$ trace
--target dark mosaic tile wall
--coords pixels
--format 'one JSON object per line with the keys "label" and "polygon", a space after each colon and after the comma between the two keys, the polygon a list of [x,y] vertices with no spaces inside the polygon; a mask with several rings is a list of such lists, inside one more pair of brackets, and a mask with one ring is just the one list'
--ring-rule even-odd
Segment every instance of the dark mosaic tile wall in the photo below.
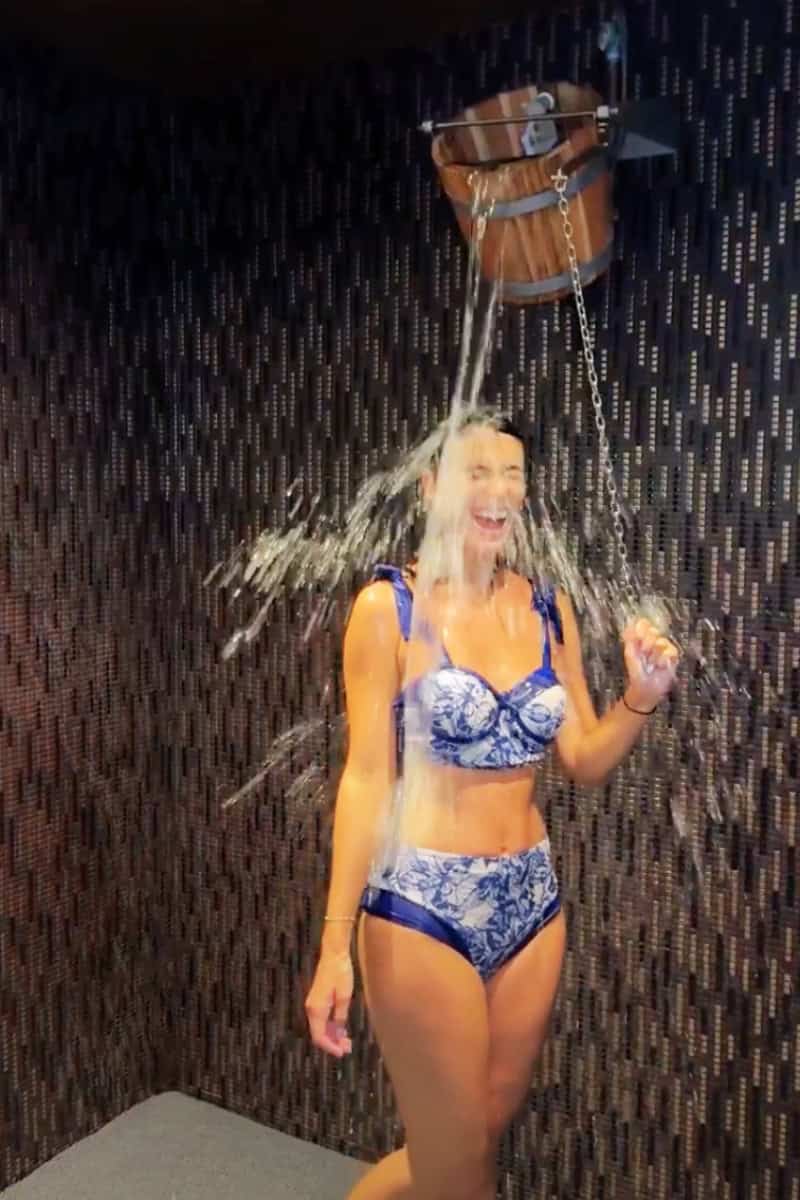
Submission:
{"label": "dark mosaic tile wall", "polygon": [[[0,917],[0,1187],[155,1089],[162,1076],[170,967],[167,916],[171,875],[163,859],[172,788],[172,757],[166,724],[172,711],[174,645],[161,607],[170,596],[170,529],[160,492],[157,423],[165,411],[149,383],[139,333],[115,319],[113,266],[92,248],[98,210],[87,196],[83,219],[70,203],[86,186],[67,131],[55,116],[54,96],[35,95],[34,78],[14,77],[5,64],[2,98],[2,237],[0,243]],[[85,140],[90,114],[75,125]]]}
{"label": "dark mosaic tile wall", "polygon": [[[253,650],[222,665],[225,617],[201,577],[237,540],[286,515],[288,485],[297,474],[337,512],[369,469],[443,413],[456,356],[465,255],[446,202],[440,197],[418,120],[529,79],[586,78],[592,69],[593,20],[513,27],[313,82],[180,107],[13,55],[4,59],[2,181],[2,824],[2,1173],[9,1180],[148,1091],[175,1085],[321,1143],[373,1158],[397,1138],[390,1095],[357,1008],[355,1055],[340,1068],[310,1053],[300,1020],[327,857],[327,815],[287,809],[284,776],[226,812],[220,803],[292,721],[336,712],[336,631],[300,644],[303,610],[283,605]],[[798,611],[797,325],[800,288],[799,52],[794,6],[706,3],[696,7],[631,3],[634,91],[674,95],[688,132],[678,160],[619,170],[616,262],[589,294],[615,455],[633,516],[632,538],[645,575],[723,626],[754,704],[723,703],[717,728],[696,697],[681,702],[680,728],[693,724],[709,752],[705,763],[675,744],[655,778],[640,755],[604,793],[573,795],[549,777],[544,796],[569,913],[571,945],[559,1010],[530,1105],[504,1148],[508,1197],[799,1197],[796,859]],[[539,477],[563,498],[578,529],[595,488],[594,445],[573,309],[567,304],[503,313],[486,397],[530,420]],[[334,736],[315,748],[335,771]],[[671,814],[685,809],[690,833],[679,838]]]}

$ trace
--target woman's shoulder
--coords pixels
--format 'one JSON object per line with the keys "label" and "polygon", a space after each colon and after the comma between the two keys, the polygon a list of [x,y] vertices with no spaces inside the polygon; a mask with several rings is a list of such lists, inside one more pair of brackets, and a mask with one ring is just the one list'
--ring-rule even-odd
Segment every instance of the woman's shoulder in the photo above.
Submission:
{"label": "woman's shoulder", "polygon": [[393,613],[395,609],[394,586],[390,579],[383,577],[377,577],[369,580],[356,592],[352,606],[351,617],[357,614],[362,617],[371,616],[375,619],[384,613]]}
{"label": "woman's shoulder", "polygon": [[383,635],[388,632],[397,635],[398,611],[404,598],[398,595],[398,591],[402,589],[404,583],[401,570],[381,563],[375,570],[370,579],[357,591],[352,604],[349,621],[350,626],[356,625],[377,635]]}

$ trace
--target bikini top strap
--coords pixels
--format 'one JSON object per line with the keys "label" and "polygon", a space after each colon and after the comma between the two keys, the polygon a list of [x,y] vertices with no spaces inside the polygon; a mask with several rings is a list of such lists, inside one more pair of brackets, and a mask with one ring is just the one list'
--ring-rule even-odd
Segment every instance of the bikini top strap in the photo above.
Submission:
{"label": "bikini top strap", "polygon": [[387,580],[392,585],[400,629],[404,642],[409,640],[411,630],[413,599],[413,595],[400,569],[390,564],[377,564],[373,572],[372,581]]}
{"label": "bikini top strap", "polygon": [[549,670],[551,666],[551,655],[550,632],[551,625],[558,644],[564,644],[563,627],[559,610],[556,602],[555,589],[550,585],[541,590],[536,584],[532,584],[532,595],[531,606],[542,616],[543,628],[543,667]]}

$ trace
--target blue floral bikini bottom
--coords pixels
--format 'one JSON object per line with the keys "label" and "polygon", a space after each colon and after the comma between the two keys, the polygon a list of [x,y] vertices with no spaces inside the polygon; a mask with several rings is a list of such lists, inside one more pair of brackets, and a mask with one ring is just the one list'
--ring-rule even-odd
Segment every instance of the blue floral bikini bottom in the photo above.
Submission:
{"label": "blue floral bikini bottom", "polygon": [[391,866],[372,872],[360,906],[369,914],[426,934],[458,951],[486,980],[524,947],[561,910],[558,883],[551,857],[549,838],[515,855],[469,856],[403,846]]}

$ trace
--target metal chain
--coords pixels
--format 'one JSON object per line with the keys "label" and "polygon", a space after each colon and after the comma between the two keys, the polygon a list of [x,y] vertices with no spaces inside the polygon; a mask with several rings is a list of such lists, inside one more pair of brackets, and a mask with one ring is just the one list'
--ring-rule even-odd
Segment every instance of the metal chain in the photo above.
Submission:
{"label": "metal chain", "polygon": [[636,607],[636,592],[630,567],[624,531],[622,514],[612,462],[592,344],[574,238],[574,231],[569,216],[569,205],[566,195],[568,177],[560,167],[552,179],[558,198],[558,208],[561,215],[569,260],[570,273],[579,322],[583,348],[583,354],[586,365],[599,442],[600,467],[604,477],[610,505],[622,577],[622,584],[632,609]]}

